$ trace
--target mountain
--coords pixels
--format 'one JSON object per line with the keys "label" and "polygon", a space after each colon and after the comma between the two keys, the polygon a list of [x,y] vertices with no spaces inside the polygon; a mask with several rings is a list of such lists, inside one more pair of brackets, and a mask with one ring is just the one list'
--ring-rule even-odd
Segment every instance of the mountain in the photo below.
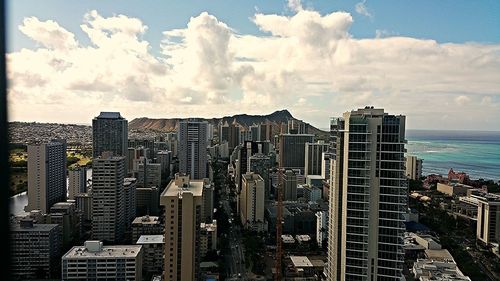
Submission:
{"label": "mountain", "polygon": [[[220,122],[225,123],[231,123],[239,125],[246,128],[254,124],[271,123],[276,127],[280,126],[282,124],[286,124],[290,120],[296,120],[288,110],[284,109],[285,110],[276,111],[267,115],[256,115],[240,114],[232,116],[228,116],[221,118],[212,118],[210,119],[198,118],[206,121],[215,126],[219,125]],[[155,119],[144,117],[140,118],[136,118],[129,122],[129,129],[134,130],[149,130],[169,132],[176,131],[179,121],[186,120],[186,118],[167,118]],[[309,125],[309,132],[318,136],[323,136],[327,138],[328,132],[326,132]]]}

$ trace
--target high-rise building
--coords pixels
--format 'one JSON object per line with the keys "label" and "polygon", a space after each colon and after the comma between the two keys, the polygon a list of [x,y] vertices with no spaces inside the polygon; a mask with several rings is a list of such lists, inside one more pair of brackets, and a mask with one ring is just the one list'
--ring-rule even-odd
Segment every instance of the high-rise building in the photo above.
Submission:
{"label": "high-rise building", "polygon": [[248,170],[249,171],[260,175],[264,181],[265,193],[265,200],[269,200],[271,192],[271,188],[270,169],[275,166],[270,157],[260,153],[257,153],[249,157]]}
{"label": "high-rise building", "polygon": [[214,186],[207,177],[204,179],[203,200],[203,216],[202,221],[205,223],[210,223],[213,221],[214,209]]}
{"label": "high-rise building", "polygon": [[293,119],[291,119],[287,121],[287,132],[290,134],[308,134],[308,132],[309,124],[306,123],[301,120]]}
{"label": "high-rise building", "polygon": [[240,126],[231,123],[225,122],[219,126],[219,144],[221,144],[228,141],[228,145],[230,153],[234,150],[234,149],[240,142]]}
{"label": "high-rise building", "polygon": [[146,215],[147,216],[138,217],[133,220],[132,225],[132,241],[134,242],[138,240],[141,235],[159,235],[163,234],[163,227],[160,222],[159,217]]}
{"label": "high-rise building", "polygon": [[93,184],[92,189],[92,231],[93,239],[101,240],[113,243],[119,243],[124,237],[126,217],[125,210],[125,200],[124,180],[126,171],[125,162],[125,157],[121,156],[114,156],[110,153],[104,153],[101,157],[93,159],[93,163],[92,180]]}
{"label": "high-rise building", "polygon": [[47,143],[32,145],[28,145],[28,204],[25,208],[25,211],[40,210],[45,214],[49,211],[50,207],[55,203],[65,201],[67,192],[66,169],[66,140],[53,140]]}
{"label": "high-rise building", "polygon": [[190,179],[189,175],[181,174],[176,174],[175,179],[170,182],[160,196],[160,204],[164,207],[165,215],[165,226],[164,279],[166,281],[185,281],[198,280],[200,272],[199,268],[200,260],[199,246],[200,234],[200,226],[202,222],[203,202],[203,195],[204,179]]}
{"label": "high-rise building", "polygon": [[321,158],[321,163],[322,161],[321,168],[321,174],[322,178],[329,182],[330,178],[330,159],[332,155],[331,153],[327,152],[323,152]]}
{"label": "high-rise building", "polygon": [[264,123],[258,125],[258,140],[263,141],[274,141],[273,127],[271,123]]}
{"label": "high-rise building", "polygon": [[477,225],[477,229],[476,233],[477,239],[485,244],[500,243],[500,195],[497,194],[474,191],[470,196],[477,199],[478,204]]}
{"label": "high-rise building", "polygon": [[292,170],[287,170],[280,175],[282,175],[283,193],[283,200],[286,201],[296,201],[297,199],[297,186],[298,184],[297,177],[296,173]]}
{"label": "high-rise building", "polygon": [[135,244],[142,246],[143,252],[143,274],[144,280],[156,280],[151,278],[154,276],[159,276],[162,274],[164,261],[163,262],[164,244],[164,235],[141,235]]}
{"label": "high-rise building", "polygon": [[327,275],[329,280],[401,280],[404,260],[403,241],[405,228],[404,223],[404,216],[407,210],[407,196],[408,184],[405,172],[405,116],[388,115],[383,109],[366,108],[344,113],[343,118],[332,118],[332,136],[333,156],[331,160],[331,185],[330,192]]}
{"label": "high-rise building", "polygon": [[136,215],[139,216],[150,215],[155,216],[159,215],[159,191],[158,187],[148,187],[146,188],[136,188]]}
{"label": "high-rise building", "polygon": [[409,154],[406,158],[406,175],[409,179],[416,180],[420,179],[422,176],[422,167],[423,159],[420,159],[415,156]]}
{"label": "high-rise building", "polygon": [[201,224],[200,247],[200,256],[205,257],[209,251],[212,251],[217,250],[217,222],[218,221],[214,220],[210,223],[203,223]]}
{"label": "high-rise building", "polygon": [[164,150],[165,151],[159,151],[157,152],[156,163],[159,163],[161,168],[161,173],[162,185],[164,181],[166,185],[166,180],[170,174],[170,165],[172,161],[172,153],[173,152]]}
{"label": "high-rise building", "polygon": [[326,152],[330,146],[328,144],[321,142],[315,143],[305,143],[305,155],[304,172],[304,176],[313,175],[322,175],[322,160],[323,152]]}
{"label": "high-rise building", "polygon": [[317,212],[316,213],[316,238],[319,248],[323,247],[323,243],[327,240],[328,234],[328,215],[329,215],[327,211],[319,211]]}
{"label": "high-rise building", "polygon": [[264,181],[260,175],[249,172],[243,175],[242,182],[242,187],[240,197],[240,215],[242,224],[245,228],[257,231],[264,231],[265,227],[264,214],[264,204],[265,198]]}
{"label": "high-rise building", "polygon": [[126,119],[121,116],[119,112],[101,112],[99,116],[95,117],[92,122],[93,137],[93,159],[101,156],[103,152],[110,151],[117,156],[127,156],[128,144],[128,123]]}
{"label": "high-rise building", "polygon": [[191,179],[204,179],[207,175],[207,129],[208,123],[205,121],[199,121],[189,120],[179,122],[179,150],[178,154],[179,162],[179,169],[180,173],[189,174]]}
{"label": "high-rise building", "polygon": [[76,195],[80,193],[86,193],[87,191],[87,184],[86,169],[87,168],[78,166],[72,169],[69,169],[68,174],[69,179],[68,192],[68,198],[74,200]]}
{"label": "high-rise building", "polygon": [[62,280],[127,280],[142,281],[143,250],[141,245],[122,245],[104,246],[102,241],[97,241],[89,240],[84,243],[84,246],[76,246],[71,248],[62,258]]}
{"label": "high-rise building", "polygon": [[136,197],[137,189],[137,178],[125,178],[123,184],[125,205],[124,206],[125,228],[126,231],[130,229],[132,223],[136,217],[136,203],[137,201]]}
{"label": "high-rise building", "polygon": [[142,158],[143,162],[137,165],[138,170],[133,174],[137,174],[137,182],[138,186],[145,187],[161,186],[161,182],[162,176],[161,168],[162,168],[160,163],[151,163],[150,159]]}
{"label": "high-rise building", "polygon": [[12,277],[16,280],[45,279],[56,276],[59,269],[58,262],[61,252],[62,242],[61,229],[58,224],[35,224],[32,219],[23,219],[17,224],[12,225],[10,231],[11,238],[9,242],[11,247],[11,257],[10,257]]}
{"label": "high-rise building", "polygon": [[308,134],[281,134],[279,142],[279,159],[281,168],[288,169],[299,169],[303,172],[304,171],[305,155],[305,144],[314,142],[314,135]]}
{"label": "high-rise building", "polygon": [[69,200],[66,202],[59,202],[53,205],[50,210],[49,219],[50,224],[58,224],[62,231],[62,242],[63,248],[75,242],[80,235],[80,217],[77,213],[76,204],[74,200]]}
{"label": "high-rise building", "polygon": [[146,154],[141,156],[144,156],[152,160],[156,157],[155,152],[156,151],[155,146],[155,140],[151,138],[152,139],[143,138],[145,139],[128,139],[128,148],[141,148],[146,149]]}

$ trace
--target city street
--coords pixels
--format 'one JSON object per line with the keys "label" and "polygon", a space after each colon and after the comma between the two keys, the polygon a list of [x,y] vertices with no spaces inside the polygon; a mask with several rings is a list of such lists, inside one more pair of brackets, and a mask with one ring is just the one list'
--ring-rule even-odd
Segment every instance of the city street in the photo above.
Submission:
{"label": "city street", "polygon": [[245,280],[247,272],[245,267],[244,254],[244,246],[242,242],[242,239],[240,227],[232,222],[231,209],[228,200],[224,200],[223,205],[224,211],[227,213],[231,220],[230,224],[229,241],[230,245],[229,252],[225,254],[225,258],[228,270],[228,274],[229,280]]}

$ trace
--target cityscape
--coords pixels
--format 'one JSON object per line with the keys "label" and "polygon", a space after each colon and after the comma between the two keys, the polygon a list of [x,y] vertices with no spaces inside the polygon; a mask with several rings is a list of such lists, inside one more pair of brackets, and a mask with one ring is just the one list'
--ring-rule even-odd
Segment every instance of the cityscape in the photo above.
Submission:
{"label": "cityscape", "polygon": [[297,0],[263,1],[254,0],[172,1],[63,1],[9,0],[6,6],[6,71],[8,112],[6,146],[8,162],[4,192],[8,193],[7,270],[2,280],[244,281],[500,281],[500,75],[500,2],[496,1],[337,1]]}

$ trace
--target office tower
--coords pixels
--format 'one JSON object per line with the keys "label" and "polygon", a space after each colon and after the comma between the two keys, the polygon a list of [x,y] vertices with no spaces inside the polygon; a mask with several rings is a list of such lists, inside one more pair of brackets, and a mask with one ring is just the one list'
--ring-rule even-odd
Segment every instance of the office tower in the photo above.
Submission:
{"label": "office tower", "polygon": [[306,123],[301,120],[292,119],[287,121],[287,133],[290,134],[308,134],[308,130],[309,124]]}
{"label": "office tower", "polygon": [[297,176],[295,172],[291,170],[287,170],[280,175],[282,175],[283,193],[283,201],[296,201],[297,199]]}
{"label": "office tower", "polygon": [[88,191],[90,192],[77,194],[75,197],[76,207],[81,217],[82,222],[89,221],[92,219],[92,194],[90,190]]}
{"label": "office tower", "polygon": [[132,225],[132,241],[134,242],[138,240],[141,235],[160,235],[164,233],[163,227],[160,222],[159,217],[146,215],[147,216],[138,217],[133,220]]}
{"label": "office tower", "polygon": [[331,123],[333,152],[331,168],[330,208],[328,248],[328,280],[401,280],[404,258],[403,243],[405,214],[407,210],[407,194],[408,184],[405,174],[405,116],[388,115],[383,109],[366,108],[344,113],[343,118],[334,118]]}
{"label": "office tower", "polygon": [[240,128],[240,132],[239,139],[240,142],[248,141],[252,141],[252,139],[251,130],[249,129]]}
{"label": "office tower", "polygon": [[170,182],[162,193],[160,199],[160,204],[164,206],[165,216],[165,228],[164,281],[187,281],[198,280],[200,272],[199,270],[200,258],[199,247],[200,229],[200,225],[202,221],[203,189],[204,183],[203,179],[190,179],[189,175],[181,174],[176,174],[175,179]]}
{"label": "office tower", "polygon": [[69,183],[68,188],[68,192],[69,194],[68,199],[75,199],[75,196],[80,193],[85,193],[87,189],[87,185],[86,168],[84,167],[76,166],[75,168],[71,169],[68,170]]}
{"label": "office tower", "polygon": [[149,215],[155,216],[159,215],[159,191],[158,187],[144,187],[142,188],[136,188],[136,216],[140,216]]}
{"label": "office tower", "polygon": [[125,164],[125,157],[121,156],[113,156],[109,153],[104,153],[101,157],[93,159],[93,177],[92,196],[93,202],[92,207],[92,231],[93,239],[102,240],[111,243],[118,243],[123,240],[126,220],[125,213],[125,196],[124,192]]}
{"label": "office tower", "polygon": [[221,144],[228,141],[228,145],[230,153],[234,150],[234,149],[240,142],[240,126],[233,124],[229,124],[226,120],[226,122],[220,125],[219,128],[219,144]]}
{"label": "office tower", "polygon": [[240,213],[241,221],[244,227],[256,231],[265,231],[264,210],[264,182],[261,176],[250,172],[243,175],[242,182],[242,187],[240,197]]}
{"label": "office tower", "polygon": [[66,168],[66,140],[54,140],[43,144],[28,145],[28,204],[25,208],[25,211],[40,210],[45,214],[49,211],[50,207],[55,203],[65,201],[67,193]]}
{"label": "office tower", "polygon": [[110,151],[117,156],[127,156],[128,144],[128,123],[126,119],[121,116],[119,112],[101,112],[99,116],[95,117],[92,121],[92,127],[93,133],[92,137],[93,141],[93,159],[101,156],[103,152]]}
{"label": "office tower", "polygon": [[152,280],[152,276],[160,276],[163,272],[163,268],[164,260],[163,262],[164,244],[164,235],[141,235],[135,244],[142,246],[143,254],[143,270],[142,274],[145,280]]}
{"label": "office tower", "polygon": [[125,199],[124,206],[125,228],[126,231],[129,230],[132,222],[136,217],[136,199],[137,179],[135,178],[125,178],[123,183],[124,201]]}
{"label": "office tower", "polygon": [[408,155],[406,158],[406,175],[409,179],[416,180],[420,179],[422,176],[422,166],[423,160],[416,157],[417,156]]}
{"label": "office tower", "polygon": [[316,224],[316,237],[318,245],[318,247],[322,248],[325,241],[327,241],[328,233],[328,211],[319,211],[317,212],[316,213],[316,219],[317,217]]}
{"label": "office tower", "polygon": [[250,134],[252,142],[253,141],[259,141],[260,139],[260,135],[259,126],[257,125],[253,125],[249,127]]}
{"label": "office tower", "polygon": [[142,276],[143,250],[141,245],[124,245],[104,246],[102,241],[96,241],[90,240],[85,242],[83,246],[76,246],[71,248],[62,258],[62,280],[129,280],[142,281]]}
{"label": "office tower", "polygon": [[273,141],[274,139],[273,129],[272,124],[268,123],[258,124],[258,140],[263,141]]}
{"label": "office tower", "polygon": [[316,186],[314,186],[307,184],[306,184],[301,185],[301,186],[303,190],[303,197],[306,201],[307,202],[316,202],[322,199],[321,198],[322,193],[321,189]]}
{"label": "office tower", "polygon": [[153,160],[156,157],[155,152],[155,141],[152,137],[151,139],[128,139],[128,148],[142,148],[147,149],[145,155],[141,155]]}
{"label": "office tower", "polygon": [[496,194],[480,192],[474,191],[471,196],[477,200],[478,204],[477,225],[477,229],[476,233],[477,239],[487,245],[494,243],[500,243],[500,195]]}
{"label": "office tower", "polygon": [[330,179],[330,159],[332,156],[333,155],[329,152],[323,152],[321,158],[321,174],[322,178],[326,180],[328,182]]}
{"label": "office tower", "polygon": [[322,173],[322,153],[328,151],[329,145],[325,143],[321,142],[315,143],[305,143],[305,153],[304,172],[304,176],[313,175],[321,175]]}
{"label": "office tower", "polygon": [[249,157],[248,171],[255,173],[260,175],[264,181],[265,195],[265,200],[269,200],[271,192],[271,188],[270,171],[274,166],[273,160],[271,161],[270,157],[260,153],[257,153]]}
{"label": "office tower", "polygon": [[55,204],[50,208],[49,221],[52,224],[58,224],[62,231],[62,244],[64,248],[77,240],[76,239],[80,236],[80,217],[77,213],[76,204],[74,200],[68,200],[68,202],[59,202]]}
{"label": "office tower", "polygon": [[10,259],[11,263],[11,269],[12,277],[18,280],[41,279],[47,279],[51,277],[55,278],[59,269],[59,259],[61,252],[61,230],[59,225],[55,224],[35,224],[32,219],[22,219],[19,224],[11,225],[10,233],[11,255]]}
{"label": "office tower", "polygon": [[190,179],[201,179],[207,177],[207,140],[206,142],[207,127],[208,123],[205,121],[199,121],[190,120],[179,122],[179,172],[190,175]]}
{"label": "office tower", "polygon": [[304,171],[305,155],[305,144],[314,142],[314,135],[304,134],[281,134],[279,138],[279,152],[280,164],[281,168],[288,169],[299,169],[303,172]]}
{"label": "office tower", "polygon": [[162,186],[170,174],[170,165],[172,161],[172,152],[170,151],[162,150],[164,151],[159,151],[157,152],[156,163],[160,164]]}
{"label": "office tower", "polygon": [[138,186],[145,187],[155,187],[153,186],[161,187],[161,180],[162,176],[161,169],[161,163],[153,163],[148,159],[141,157],[139,164],[137,166],[137,171],[133,174],[137,174],[137,182]]}
{"label": "office tower", "polygon": [[203,196],[203,214],[202,221],[206,223],[210,223],[213,221],[214,209],[214,186],[207,177],[204,179]]}
{"label": "office tower", "polygon": [[214,139],[214,128],[213,124],[208,123],[207,128],[207,144],[213,143],[212,142],[213,137]]}

